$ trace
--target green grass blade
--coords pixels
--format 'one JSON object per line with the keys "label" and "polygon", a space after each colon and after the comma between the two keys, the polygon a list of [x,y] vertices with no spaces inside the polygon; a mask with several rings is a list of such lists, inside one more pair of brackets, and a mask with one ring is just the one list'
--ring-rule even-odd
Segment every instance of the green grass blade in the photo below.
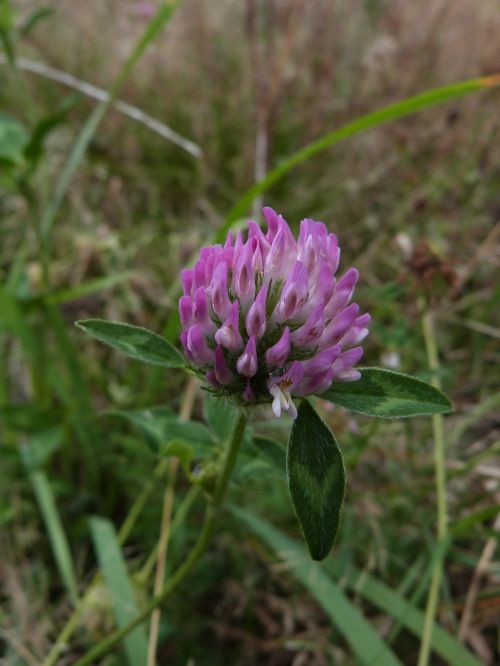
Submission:
{"label": "green grass blade", "polygon": [[[106,519],[99,517],[91,517],[90,522],[90,528],[98,559],[111,599],[113,609],[118,627],[123,627],[131,620],[137,616],[138,612],[133,589],[128,576],[127,570],[113,525]],[[123,639],[128,662],[132,666],[147,663],[147,640],[144,626],[140,625],[133,630]]]}
{"label": "green grass blade", "polygon": [[[411,602],[386,585],[365,572],[351,569],[350,586],[365,599],[401,623],[407,629],[419,638],[422,634],[424,625],[424,614],[413,606]],[[449,664],[460,664],[464,666],[480,666],[480,662],[456,639],[441,627],[435,624],[433,630],[431,648]],[[327,571],[332,567],[328,559],[323,566]],[[355,579],[359,579],[360,584]]]}
{"label": "green grass blade", "polygon": [[33,10],[28,16],[19,29],[19,39],[23,39],[28,36],[39,23],[52,16],[56,11],[55,7],[49,5],[45,5]]}
{"label": "green grass blade", "polygon": [[19,339],[28,357],[35,364],[38,358],[37,341],[36,336],[24,317],[22,309],[16,299],[4,288],[0,284],[0,310],[2,314],[0,321],[0,329],[7,330],[10,334]]}
{"label": "green grass blade", "polygon": [[367,666],[402,666],[400,661],[378,635],[373,628],[330,578],[318,563],[311,562],[305,553],[303,546],[289,538],[264,520],[249,512],[231,505],[230,510],[238,519],[244,523],[275,551],[279,558],[286,562],[288,568],[302,583],[319,603],[350,645],[358,663]]}
{"label": "green grass blade", "polygon": [[95,412],[85,378],[79,354],[68,333],[67,326],[58,307],[46,304],[44,310],[44,314],[48,325],[53,331],[58,348],[58,353],[66,368],[68,385],[62,393],[62,399],[66,405],[77,436],[82,445],[87,471],[92,482],[97,482],[99,475],[98,460],[95,453],[99,450],[100,435],[95,424]]}
{"label": "green grass blade", "polygon": [[[316,586],[324,585],[324,579],[317,574],[338,576],[339,571],[336,560],[329,558],[320,565],[309,563],[310,569],[306,576],[305,565],[300,574],[296,572],[300,565],[300,554],[303,549],[299,543],[291,539],[256,515],[231,506],[231,511],[277,552],[279,556],[289,564],[290,568],[318,600],[322,603],[312,588]],[[424,625],[424,614],[412,605],[412,602],[372,576],[350,565],[350,573],[347,584],[351,589],[378,608],[400,622],[403,626],[417,637],[421,636]],[[435,623],[432,638],[432,649],[448,663],[466,666],[480,666],[480,661],[473,655],[453,636]],[[387,663],[381,655],[374,663],[381,665]],[[324,594],[327,598],[330,589],[327,585],[324,589]],[[332,605],[337,603],[333,595],[330,599]],[[338,615],[340,610],[338,605],[335,610]],[[340,629],[336,619],[330,615]],[[332,587],[332,581],[327,579]]]}
{"label": "green grass blade", "polygon": [[41,224],[42,235],[46,243],[52,229],[57,213],[75,173],[84,156],[87,149],[100,123],[116,99],[125,81],[148,47],[169,21],[180,2],[163,2],[150,22],[123,66],[110,91],[109,98],[97,106],[88,118],[72,148],[57,184],[42,215]]}
{"label": "green grass blade", "polygon": [[30,468],[30,449],[26,447],[23,451],[23,457],[38,504],[47,530],[50,543],[59,572],[74,606],[78,600],[78,586],[72,556],[50,483],[44,471]]}
{"label": "green grass blade", "polygon": [[28,320],[18,302],[9,292],[0,285],[0,331],[5,330],[11,335],[19,340],[26,356],[30,363],[32,384],[34,393],[37,397],[39,402],[45,403],[46,391],[45,339],[37,335],[35,330]]}
{"label": "green grass blade", "polygon": [[54,305],[62,304],[104,291],[129,281],[134,277],[138,275],[137,271],[129,270],[94,279],[79,285],[61,290],[39,297],[47,303]]}
{"label": "green grass blade", "polygon": [[458,536],[469,533],[475,525],[496,518],[500,513],[500,504],[496,503],[482,509],[476,511],[457,520],[450,525],[450,530],[453,535]]}
{"label": "green grass blade", "polygon": [[217,233],[215,242],[223,241],[228,231],[235,222],[247,213],[254,199],[262,194],[292,170],[307,160],[342,141],[355,135],[394,120],[408,116],[428,108],[440,105],[478,91],[485,90],[500,84],[500,74],[469,80],[449,85],[421,93],[377,110],[350,122],[310,143],[283,161],[268,173],[266,177],[249,188],[236,203],[229,213],[224,223]]}

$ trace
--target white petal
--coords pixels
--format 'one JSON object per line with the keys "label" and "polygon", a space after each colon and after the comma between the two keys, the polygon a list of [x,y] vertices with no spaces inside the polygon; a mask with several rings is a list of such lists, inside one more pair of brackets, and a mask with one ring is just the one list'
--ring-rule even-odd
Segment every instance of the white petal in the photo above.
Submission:
{"label": "white petal", "polygon": [[281,399],[282,395],[280,390],[278,386],[275,386],[270,389],[270,392],[274,397],[272,404],[272,409],[276,417],[279,418],[281,415]]}

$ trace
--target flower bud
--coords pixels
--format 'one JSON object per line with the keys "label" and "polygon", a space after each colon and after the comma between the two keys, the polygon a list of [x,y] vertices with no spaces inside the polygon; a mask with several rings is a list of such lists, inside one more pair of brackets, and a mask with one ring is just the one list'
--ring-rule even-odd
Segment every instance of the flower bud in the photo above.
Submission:
{"label": "flower bud", "polygon": [[213,361],[214,357],[214,353],[208,346],[203,335],[201,327],[197,324],[191,326],[187,334],[186,345],[193,360],[201,365],[205,365],[208,363]]}
{"label": "flower bud", "polygon": [[239,330],[239,305],[238,301],[234,301],[231,307],[230,314],[223,325],[215,334],[215,342],[219,345],[233,351],[241,349],[244,344]]}
{"label": "flower bud", "polygon": [[249,339],[243,353],[239,358],[236,364],[236,367],[239,374],[249,378],[256,374],[258,367],[258,362],[255,337],[253,334]]}
{"label": "flower bud", "polygon": [[266,363],[269,368],[274,367],[280,367],[284,365],[290,353],[291,347],[290,331],[288,327],[286,327],[279,341],[265,352],[265,357]]}
{"label": "flower bud", "polygon": [[250,308],[246,318],[246,330],[249,336],[255,336],[258,340],[263,336],[267,326],[266,315],[267,285],[263,285],[260,290],[255,301]]}

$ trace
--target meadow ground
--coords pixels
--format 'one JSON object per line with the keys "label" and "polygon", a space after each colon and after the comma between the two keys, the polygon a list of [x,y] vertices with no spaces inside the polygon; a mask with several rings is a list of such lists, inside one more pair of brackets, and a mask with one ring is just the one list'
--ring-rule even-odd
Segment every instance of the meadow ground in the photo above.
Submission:
{"label": "meadow ground", "polygon": [[[191,413],[192,420],[207,421],[205,393],[189,384],[181,373],[138,364],[84,336],[73,324],[90,316],[142,325],[176,340],[175,312],[179,271],[215,233],[239,196],[281,161],[311,141],[364,114],[428,89],[500,72],[500,8],[495,0],[354,1],[340,0],[186,0],[129,74],[118,97],[133,107],[109,110],[95,132],[52,221],[48,215],[68,156],[96,103],[82,81],[108,91],[158,4],[128,0],[54,0],[45,4],[21,0],[0,3],[0,428],[2,462],[0,466],[0,657],[7,666],[42,663],[71,614],[74,600],[87,590],[85,605],[56,663],[69,665],[116,626],[107,579],[102,579],[88,516],[106,517],[118,531],[139,497],[144,504],[122,547],[138,608],[152,593],[165,487],[165,468],[156,474],[158,455],[135,411],[158,405]],[[363,364],[390,367],[440,382],[454,404],[454,413],[444,419],[449,535],[436,618],[449,635],[435,634],[430,664],[462,665],[458,644],[466,645],[472,664],[494,664],[500,661],[500,566],[497,549],[500,499],[500,347],[500,210],[499,91],[492,88],[363,132],[301,163],[251,204],[257,220],[262,203],[275,207],[296,231],[303,216],[323,221],[340,237],[343,269],[354,264],[361,274],[356,300],[374,317]],[[244,454],[229,490],[229,503],[250,512],[246,522],[228,510],[222,514],[210,546],[189,580],[169,598],[161,614],[158,664],[356,665],[359,659],[313,575],[300,578],[292,563],[304,554],[281,468]],[[429,418],[401,421],[374,421],[319,402],[318,408],[343,445],[349,482],[340,538],[324,569],[326,596],[341,591],[405,666],[418,663],[429,580],[439,554],[436,542],[435,430]],[[166,576],[181,564],[200,529],[204,499],[190,494],[187,475],[178,471]],[[291,421],[276,422],[264,407],[250,420],[253,431],[285,444]],[[101,663],[132,663],[126,648]],[[32,152],[15,153],[28,136]],[[438,368],[432,369],[432,344],[437,348]],[[172,142],[165,125],[182,137]],[[61,72],[76,78],[60,83]]]}

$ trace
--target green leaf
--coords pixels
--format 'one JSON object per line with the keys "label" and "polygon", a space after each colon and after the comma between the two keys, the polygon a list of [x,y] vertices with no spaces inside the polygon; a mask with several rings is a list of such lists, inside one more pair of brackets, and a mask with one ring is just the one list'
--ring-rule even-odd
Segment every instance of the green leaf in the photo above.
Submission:
{"label": "green leaf", "polygon": [[311,562],[304,554],[302,546],[289,538],[258,516],[231,505],[229,510],[275,551],[279,558],[286,563],[286,571],[290,571],[309,591],[322,607],[328,616],[349,644],[358,664],[365,666],[401,666],[401,663],[391,650],[383,641],[375,630],[326,573],[318,563]]}
{"label": "green leaf", "polygon": [[338,531],[345,490],[345,471],[341,451],[333,435],[308,402],[304,400],[300,406],[297,417],[294,421],[287,449],[287,471],[289,488],[292,502],[311,555],[314,560],[322,560],[328,555],[335,540]]}
{"label": "green leaf", "polygon": [[164,441],[172,441],[175,439],[180,439],[203,448],[209,447],[213,447],[215,441],[213,436],[209,429],[202,423],[198,423],[198,421],[182,421],[177,417],[165,423]]}
{"label": "green leaf", "polygon": [[120,418],[126,420],[136,427],[143,435],[146,439],[150,447],[156,451],[161,444],[165,439],[165,433],[168,422],[177,419],[177,415],[168,406],[155,406],[144,409],[136,410],[107,410],[101,415]]}
{"label": "green leaf", "polygon": [[23,159],[23,151],[29,140],[29,135],[26,129],[13,117],[7,114],[1,113],[0,116],[0,162],[5,161],[8,163],[22,163]]}
{"label": "green leaf", "polygon": [[[132,586],[128,576],[127,569],[117,538],[114,526],[106,519],[96,516],[89,519],[90,527],[100,567],[103,573],[105,581],[111,597],[111,601],[118,627],[121,628],[137,616],[138,610]],[[140,625],[127,634],[123,640],[128,662],[131,666],[147,663],[147,641],[144,626]]]}
{"label": "green leaf", "polygon": [[10,2],[6,0],[0,0],[0,43],[5,51],[8,61],[11,66],[15,66],[15,14],[12,6]]}
{"label": "green leaf", "polygon": [[334,382],[328,390],[320,395],[321,399],[327,400],[335,404],[365,415],[383,418],[395,418],[419,416],[446,413],[452,411],[452,405],[446,396],[436,388],[428,383],[405,374],[379,368],[361,368],[361,379],[353,382]]}
{"label": "green leaf", "polygon": [[286,466],[286,453],[284,447],[275,440],[259,436],[255,436],[252,441],[253,448],[255,449],[259,457],[263,459],[274,467],[283,472],[285,472]]}
{"label": "green leaf", "polygon": [[207,422],[210,427],[222,442],[226,441],[231,434],[233,429],[233,425],[235,416],[233,408],[225,401],[219,397],[216,397],[207,392],[205,396],[204,405],[204,415]]}
{"label": "green leaf", "polygon": [[299,165],[325,150],[350,137],[391,121],[411,115],[419,111],[439,105],[465,96],[474,92],[489,89],[494,86],[500,85],[500,75],[494,75],[476,79],[468,80],[427,91],[405,99],[367,114],[348,123],[326,134],[305,146],[284,160],[274,168],[269,171],[265,178],[251,186],[234,205],[223,224],[216,234],[215,242],[223,242],[230,228],[242,217],[246,214],[255,198],[261,195],[288,173]]}
{"label": "green leaf", "polygon": [[140,430],[153,450],[161,455],[174,455],[168,452],[170,444],[176,442],[188,443],[194,451],[194,457],[205,457],[208,451],[212,451],[216,443],[213,435],[209,429],[201,423],[193,421],[180,421],[179,416],[163,405],[140,410],[108,410],[105,415],[126,419]]}
{"label": "green leaf", "polygon": [[0,407],[0,424],[16,432],[34,433],[46,430],[53,427],[61,420],[61,416],[57,411],[44,409],[34,404],[26,404],[22,405],[9,405],[4,407]]}
{"label": "green leaf", "polygon": [[[24,466],[29,476],[47,531],[52,551],[62,580],[73,604],[76,605],[78,598],[78,585],[72,557],[68,542],[58,510],[55,498],[48,478],[44,471],[35,469],[35,459],[37,454],[33,452],[31,444],[27,444],[20,450]],[[36,448],[44,445],[36,440],[39,438],[33,438],[32,445]]]}
{"label": "green leaf", "polygon": [[142,327],[121,323],[95,319],[76,322],[77,326],[93,337],[134,359],[151,364],[169,368],[180,368],[185,367],[185,361],[176,348],[162,337]]}
{"label": "green leaf", "polygon": [[162,444],[160,448],[160,455],[163,457],[174,457],[179,460],[186,473],[189,473],[190,469],[190,464],[195,456],[195,448],[189,443],[180,439],[174,439]]}
{"label": "green leaf", "polygon": [[285,446],[274,440],[259,436],[249,438],[238,457],[234,476],[238,481],[245,482],[257,478],[261,481],[265,479],[273,483],[275,479],[281,482],[286,482],[286,453]]}
{"label": "green leaf", "polygon": [[15,298],[0,284],[0,310],[1,314],[0,321],[0,330],[8,330],[14,337],[18,338],[22,345],[33,366],[36,366],[41,354],[40,345],[33,328],[29,324],[17,299]]}
{"label": "green leaf", "polygon": [[39,433],[31,439],[29,446],[25,446],[22,450],[23,459],[26,469],[32,473],[44,465],[55,451],[60,447],[63,441],[64,430],[60,427],[55,427]]}

